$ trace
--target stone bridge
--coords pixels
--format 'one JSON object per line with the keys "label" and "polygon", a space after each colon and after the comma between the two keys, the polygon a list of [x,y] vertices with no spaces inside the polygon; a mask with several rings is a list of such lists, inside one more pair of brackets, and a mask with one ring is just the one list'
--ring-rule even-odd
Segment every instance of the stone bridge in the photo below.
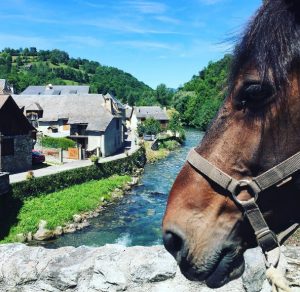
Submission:
{"label": "stone bridge", "polygon": [[[246,266],[244,274],[241,278],[231,282],[221,288],[214,290],[207,288],[204,284],[188,281],[181,274],[175,262],[162,246],[142,247],[126,247],[118,245],[108,245],[96,248],[83,246],[78,248],[70,247],[65,247],[57,249],[46,249],[42,247],[30,247],[23,244],[5,244],[0,246],[0,291],[19,292],[34,292],[47,291],[52,292],[65,291],[92,292],[96,291],[169,292],[208,292],[212,291],[227,292],[254,292],[259,291],[270,292],[271,288],[265,277],[265,270],[262,255],[258,248],[245,252]],[[300,247],[285,247],[280,265],[292,285],[292,292],[300,291]]]}

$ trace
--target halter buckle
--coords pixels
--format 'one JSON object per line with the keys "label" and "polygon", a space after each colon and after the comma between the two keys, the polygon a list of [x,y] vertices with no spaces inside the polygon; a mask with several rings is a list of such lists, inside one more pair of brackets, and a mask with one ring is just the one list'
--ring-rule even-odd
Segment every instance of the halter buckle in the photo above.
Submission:
{"label": "halter buckle", "polygon": [[237,182],[232,191],[232,198],[236,204],[243,206],[248,200],[246,201],[240,200],[236,197],[243,191],[246,190],[251,195],[251,199],[254,199],[255,203],[257,199],[259,191],[258,190],[254,182],[255,181],[244,179],[238,181]]}

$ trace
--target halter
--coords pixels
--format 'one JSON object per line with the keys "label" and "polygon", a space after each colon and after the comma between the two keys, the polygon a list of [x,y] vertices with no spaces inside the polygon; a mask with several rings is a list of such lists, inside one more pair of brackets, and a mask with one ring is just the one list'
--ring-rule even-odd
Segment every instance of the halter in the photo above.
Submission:
{"label": "halter", "polygon": [[[293,175],[300,170],[300,152],[299,152],[258,176],[251,179],[247,179],[237,180],[224,172],[212,164],[193,149],[192,149],[187,156],[187,160],[195,169],[208,178],[230,193],[231,197],[235,204],[243,209],[243,213],[248,219],[254,231],[258,245],[262,248],[266,258],[266,265],[268,266],[272,265],[276,267],[278,263],[280,255],[279,247],[282,240],[292,233],[299,227],[298,223],[293,224],[277,236],[268,226],[256,202],[259,195],[262,191],[274,186],[279,187],[291,180]],[[270,263],[268,256],[268,252],[278,247],[278,252],[277,257],[274,262]],[[248,201],[240,200],[236,197],[244,190],[247,190],[251,197]]]}

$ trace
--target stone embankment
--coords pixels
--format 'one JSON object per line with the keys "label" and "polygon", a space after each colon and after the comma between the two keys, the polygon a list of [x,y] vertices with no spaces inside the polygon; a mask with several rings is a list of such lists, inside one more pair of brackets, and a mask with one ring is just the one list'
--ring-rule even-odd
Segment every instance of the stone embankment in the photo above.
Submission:
{"label": "stone embankment", "polygon": [[[32,292],[49,291],[53,292],[64,291],[88,292],[99,291],[165,292],[191,292],[195,291],[204,292],[214,291],[201,284],[186,280],[181,274],[173,258],[166,252],[162,246],[144,247],[125,247],[118,245],[107,245],[99,248],[85,247],[67,247],[56,249],[46,249],[42,247],[29,247],[23,244],[0,245],[0,291],[23,292]],[[240,292],[244,291],[251,292],[261,291],[270,292],[271,288],[265,279],[263,259],[259,249],[245,252],[246,268],[244,276],[216,290],[222,292]],[[296,247],[286,247],[281,262],[282,267],[293,286],[292,291],[300,291],[300,249]]]}

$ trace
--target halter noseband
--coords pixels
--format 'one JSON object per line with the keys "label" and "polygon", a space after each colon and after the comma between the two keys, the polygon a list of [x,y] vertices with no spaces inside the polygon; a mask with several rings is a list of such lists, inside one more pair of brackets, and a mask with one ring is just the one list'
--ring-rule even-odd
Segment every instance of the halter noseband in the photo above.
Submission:
{"label": "halter noseband", "polygon": [[[267,252],[279,247],[279,243],[288,235],[295,231],[299,226],[299,224],[295,223],[277,236],[269,228],[256,202],[259,194],[263,191],[273,186],[280,186],[291,179],[293,174],[300,170],[300,152],[298,152],[289,158],[263,173],[258,176],[248,180],[248,179],[237,180],[224,172],[212,164],[193,149],[192,149],[187,156],[187,160],[195,169],[208,178],[230,193],[233,200],[236,204],[243,209],[244,214],[248,219],[255,233],[258,245],[261,247],[266,256]],[[237,197],[242,190],[247,190],[252,197],[246,201],[239,200]],[[277,266],[279,259],[279,252],[276,261],[272,265]]]}

